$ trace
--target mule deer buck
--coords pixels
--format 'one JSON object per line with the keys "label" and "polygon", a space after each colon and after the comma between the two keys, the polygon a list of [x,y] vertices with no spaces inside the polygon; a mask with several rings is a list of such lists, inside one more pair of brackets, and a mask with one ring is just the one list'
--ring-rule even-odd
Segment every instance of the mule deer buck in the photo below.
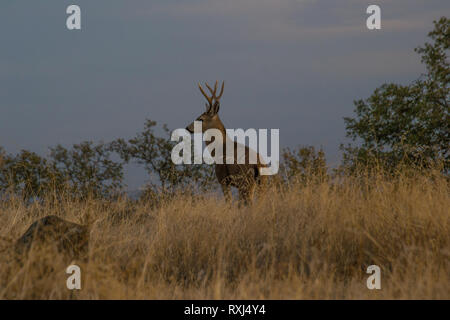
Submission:
{"label": "mule deer buck", "polygon": [[[209,96],[199,83],[198,86],[201,92],[207,101],[206,106],[206,111],[199,116],[196,120],[202,122],[202,133],[209,129],[218,129],[222,135],[223,149],[222,155],[223,159],[222,163],[215,163],[215,169],[216,177],[221,185],[224,196],[227,201],[231,201],[231,187],[237,188],[239,192],[239,201],[248,204],[253,200],[255,190],[257,186],[265,183],[266,177],[260,174],[261,168],[268,167],[263,162],[261,156],[253,150],[245,146],[238,143],[227,136],[226,130],[218,114],[220,107],[220,98],[222,97],[224,89],[224,81],[222,84],[220,92],[217,96],[218,82],[216,81],[213,90],[207,83],[205,84],[211,95]],[[234,158],[231,164],[226,161],[226,146],[228,142],[234,146]],[[238,164],[238,147],[245,149],[245,160],[243,164]],[[256,155],[256,163],[252,164],[249,160],[252,152]],[[185,128],[191,133],[194,133],[194,122]],[[207,146],[214,141],[206,141]],[[214,150],[211,156],[215,157]]]}

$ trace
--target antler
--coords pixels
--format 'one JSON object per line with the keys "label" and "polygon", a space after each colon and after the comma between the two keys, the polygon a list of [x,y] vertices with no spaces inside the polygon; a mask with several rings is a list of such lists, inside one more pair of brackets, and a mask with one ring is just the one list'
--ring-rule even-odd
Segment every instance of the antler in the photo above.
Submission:
{"label": "antler", "polygon": [[209,97],[204,91],[199,82],[198,85],[198,86],[201,92],[208,101],[210,105],[211,107],[212,105],[212,103],[213,97]]}
{"label": "antler", "polygon": [[[221,92],[220,92],[219,96],[215,97],[216,100],[219,100],[221,97],[223,93],[224,89],[224,82],[223,80],[221,88]],[[216,87],[217,85],[217,80],[216,82]]]}
{"label": "antler", "polygon": [[217,87],[218,85],[218,81],[215,82],[214,91],[206,82],[205,84],[211,94],[211,97],[208,96],[203,89],[200,84],[200,82],[198,85],[201,92],[208,101],[209,102],[209,106],[207,109],[208,112],[213,105],[214,103],[214,101],[217,103],[223,94],[224,88],[224,80],[221,87],[221,91],[219,95],[220,96],[216,96]]}

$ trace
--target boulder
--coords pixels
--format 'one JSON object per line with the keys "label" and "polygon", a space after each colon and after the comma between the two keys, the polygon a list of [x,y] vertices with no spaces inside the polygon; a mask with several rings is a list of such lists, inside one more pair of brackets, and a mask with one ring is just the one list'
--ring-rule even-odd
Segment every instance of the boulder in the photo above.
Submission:
{"label": "boulder", "polygon": [[82,259],[87,257],[89,238],[89,227],[81,225],[65,220],[53,215],[50,215],[33,222],[30,226],[20,238],[15,242],[15,250],[20,256],[28,253],[30,249],[55,248],[58,252],[63,254],[71,259]]}

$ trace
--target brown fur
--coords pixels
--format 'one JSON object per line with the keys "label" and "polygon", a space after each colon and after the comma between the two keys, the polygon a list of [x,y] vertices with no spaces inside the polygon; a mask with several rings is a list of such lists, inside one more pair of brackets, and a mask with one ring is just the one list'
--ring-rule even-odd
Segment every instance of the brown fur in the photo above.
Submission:
{"label": "brown fur", "polygon": [[[199,83],[199,89],[208,101],[205,112],[199,116],[196,120],[202,122],[202,133],[209,129],[218,129],[222,134],[222,140],[224,144],[223,149],[223,164],[215,164],[215,172],[219,183],[220,183],[226,200],[231,200],[231,187],[237,188],[239,192],[239,200],[247,204],[253,200],[255,190],[258,185],[263,185],[266,177],[260,175],[260,169],[267,166],[261,161],[261,156],[257,154],[257,164],[249,164],[249,157],[250,149],[245,145],[245,164],[237,164],[238,148],[238,143],[234,140],[234,164],[226,164],[225,158],[226,154],[225,142],[229,139],[226,134],[225,128],[218,114],[220,107],[220,98],[223,93],[224,84],[222,84],[221,92],[217,98],[216,94],[217,86],[217,80],[213,90],[206,84],[212,95],[211,97],[207,96]],[[193,134],[194,131],[194,123],[191,123],[186,129]],[[213,141],[206,142],[207,146]]]}

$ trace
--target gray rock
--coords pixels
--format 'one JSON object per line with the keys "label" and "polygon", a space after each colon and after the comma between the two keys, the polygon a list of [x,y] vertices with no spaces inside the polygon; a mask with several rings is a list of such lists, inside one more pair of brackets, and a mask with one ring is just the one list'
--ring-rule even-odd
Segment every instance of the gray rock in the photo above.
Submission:
{"label": "gray rock", "polygon": [[82,259],[87,257],[89,238],[89,227],[70,222],[53,215],[50,215],[33,222],[27,230],[15,243],[15,250],[17,254],[22,255],[27,254],[31,248],[39,248],[52,247],[56,248],[58,252],[63,254],[73,259]]}

